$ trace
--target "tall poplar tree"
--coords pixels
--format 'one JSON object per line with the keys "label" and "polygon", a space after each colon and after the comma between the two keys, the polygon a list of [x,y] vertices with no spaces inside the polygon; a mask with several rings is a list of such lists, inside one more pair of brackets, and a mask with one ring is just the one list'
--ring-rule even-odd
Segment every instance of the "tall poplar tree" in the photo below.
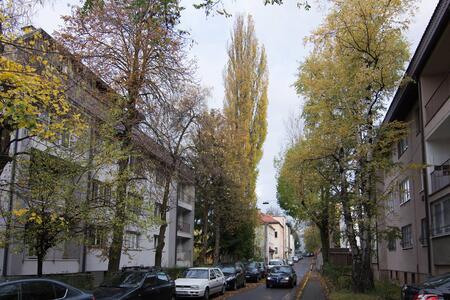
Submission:
{"label": "tall poplar tree", "polygon": [[236,146],[232,149],[234,157],[241,167],[239,176],[243,185],[245,198],[250,201],[255,201],[255,186],[257,175],[257,166],[262,156],[262,148],[267,132],[267,103],[268,75],[266,54],[263,46],[259,45],[255,32],[253,19],[249,14],[246,25],[244,16],[238,16],[235,23],[230,45],[228,49],[228,61],[224,78],[225,84],[225,98],[224,113],[231,130]]}
{"label": "tall poplar tree", "polygon": [[[253,18],[249,15],[245,20],[244,16],[237,16],[231,38],[231,43],[228,48],[228,61],[224,76],[225,94],[224,113],[233,141],[229,151],[229,161],[235,171],[235,182],[240,182],[236,192],[237,201],[241,201],[239,208],[250,213],[241,221],[242,227],[238,232],[243,232],[254,226],[253,219],[247,216],[255,212],[256,200],[255,188],[258,173],[257,166],[262,156],[262,149],[267,133],[267,120],[266,122],[268,99],[267,95],[268,85],[268,75],[266,54],[264,47],[260,45],[255,33]],[[252,237],[244,234],[241,238],[253,244]]]}

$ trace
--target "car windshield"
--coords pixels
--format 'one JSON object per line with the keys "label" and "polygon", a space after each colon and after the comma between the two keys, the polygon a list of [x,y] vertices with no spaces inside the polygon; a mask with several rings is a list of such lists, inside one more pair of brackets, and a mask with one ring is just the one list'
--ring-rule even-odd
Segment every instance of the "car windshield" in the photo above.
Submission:
{"label": "car windshield", "polygon": [[286,266],[275,266],[277,267],[273,267],[270,271],[270,273],[291,273],[291,268]]}
{"label": "car windshield", "polygon": [[235,272],[235,268],[230,266],[224,266],[226,267],[222,267],[221,269],[224,274],[234,274]]}
{"label": "car windshield", "polygon": [[280,260],[270,260],[269,263],[269,265],[282,265],[282,261]]}
{"label": "car windshield", "polygon": [[141,272],[121,272],[104,281],[101,286],[108,287],[118,287],[125,288],[136,287],[140,285],[144,279],[146,274],[147,273]]}
{"label": "car windshield", "polygon": [[208,279],[208,270],[206,269],[189,269],[185,272],[184,276],[185,278],[204,279]]}

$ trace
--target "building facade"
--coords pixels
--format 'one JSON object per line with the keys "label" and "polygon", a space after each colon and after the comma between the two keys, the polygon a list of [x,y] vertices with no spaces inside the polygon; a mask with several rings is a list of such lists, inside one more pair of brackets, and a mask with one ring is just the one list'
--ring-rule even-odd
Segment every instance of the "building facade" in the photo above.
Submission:
{"label": "building facade", "polygon": [[[188,266],[193,266],[193,239],[195,199],[195,191],[193,179],[188,168],[178,171],[180,175],[171,184],[171,191],[167,216],[167,225],[162,262],[163,267]],[[107,270],[108,262],[104,251],[101,246],[105,242],[99,233],[99,229],[94,227],[85,232],[84,240],[89,240],[89,245],[81,243],[79,239],[67,241],[49,250],[44,260],[43,267],[44,274],[87,272],[97,272],[102,273]],[[92,138],[96,133],[96,126],[104,117],[108,109],[107,104],[102,97],[109,88],[104,82],[78,61],[68,54],[61,69],[70,80],[70,84],[67,88],[67,98],[70,102],[88,121]],[[153,266],[155,259],[155,250],[160,226],[155,226],[144,229],[128,226],[124,232],[124,248],[120,261],[120,266]],[[22,243],[11,238],[11,246],[0,250],[1,263],[0,267],[3,275],[31,275],[36,274],[37,264],[37,258],[26,251],[13,251],[14,243]],[[136,130],[135,146],[140,149],[142,155],[156,162],[155,166],[166,164],[164,149],[158,148],[150,137]],[[104,181],[108,179],[107,172],[99,172],[88,179],[79,192],[79,201],[84,201],[96,193],[112,194],[106,192]],[[45,141],[32,138],[20,140],[28,135],[26,128],[13,132],[16,142],[11,147],[11,155],[18,152],[29,152],[33,149],[42,150],[46,147]],[[0,194],[2,207],[8,210],[20,207],[22,201],[21,196],[4,189]],[[14,185],[16,172],[14,163],[10,163],[1,175],[1,179]],[[139,183],[144,190],[153,190],[157,184],[159,172],[157,167],[150,176],[156,179],[152,182]],[[160,205],[157,198],[147,197],[144,192],[143,201],[151,201],[155,209],[155,217],[159,212]],[[60,145],[72,141],[71,137],[61,137]],[[43,37],[55,42],[48,34],[39,29]],[[139,159],[134,162],[130,157],[130,163],[140,164]],[[147,222],[144,215],[143,223]]]}
{"label": "building facade", "polygon": [[437,275],[450,271],[450,100],[450,0],[440,0],[406,72],[406,76],[413,79],[398,90],[383,122],[391,122],[397,120],[408,122],[408,133],[393,150],[392,159],[406,167],[391,174],[384,174],[384,180],[380,188],[385,197],[384,212],[377,222],[380,233],[395,227],[399,230],[399,238],[392,236],[387,239],[378,239],[377,275],[382,278],[387,278],[402,283],[411,283],[420,282],[430,275]]}

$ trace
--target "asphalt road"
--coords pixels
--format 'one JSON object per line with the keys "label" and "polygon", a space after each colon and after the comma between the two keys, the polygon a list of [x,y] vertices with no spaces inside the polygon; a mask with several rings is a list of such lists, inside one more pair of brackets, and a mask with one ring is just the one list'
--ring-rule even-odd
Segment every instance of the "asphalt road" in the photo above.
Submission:
{"label": "asphalt road", "polygon": [[226,299],[241,300],[291,300],[295,299],[296,291],[300,282],[309,269],[311,261],[311,258],[304,258],[298,263],[294,264],[294,268],[296,272],[297,276],[297,286],[294,288],[266,288],[265,284],[261,285],[256,288],[236,295]]}

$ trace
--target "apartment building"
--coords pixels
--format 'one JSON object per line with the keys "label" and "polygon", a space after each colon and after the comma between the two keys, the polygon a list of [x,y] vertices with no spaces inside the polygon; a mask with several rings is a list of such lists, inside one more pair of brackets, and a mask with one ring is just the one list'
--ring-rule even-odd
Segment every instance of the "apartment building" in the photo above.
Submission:
{"label": "apartment building", "polygon": [[450,271],[450,103],[449,99],[450,95],[450,0],[440,0],[406,71],[406,76],[414,79],[407,84],[399,88],[386,115],[384,122],[398,120],[407,122],[409,127],[408,135],[399,142],[393,153],[392,161],[401,163],[406,168],[385,175],[381,189],[387,198],[384,208],[384,213],[377,222],[380,233],[391,228],[399,228],[400,240],[392,236],[386,240],[378,240],[377,270],[376,275],[382,278],[387,278],[403,283],[413,283],[422,281],[428,275],[437,275]]}
{"label": "apartment building", "polygon": [[279,252],[278,243],[279,242],[278,233],[276,230],[275,225],[280,225],[278,221],[273,218],[272,216],[260,213],[260,225],[255,228],[255,255],[264,259],[265,263],[268,263],[269,260],[274,258],[275,252],[277,256]]}
{"label": "apartment building", "polygon": [[[195,201],[195,191],[193,179],[190,170],[186,167],[182,167],[179,171],[179,175],[172,183],[167,220],[168,226],[166,230],[165,247],[163,252],[162,265],[166,267],[183,266],[193,266],[193,236]],[[104,238],[99,228],[91,228],[85,232],[85,239],[90,241],[89,245],[81,243],[79,239],[65,242],[49,250],[43,264],[43,274],[89,272],[94,272],[102,273],[107,270],[108,262],[101,246]],[[108,103],[102,98],[110,88],[87,68],[68,53],[61,70],[70,78],[70,84],[67,88],[67,97],[73,106],[87,118],[93,138],[96,134],[96,125],[104,118]],[[124,233],[124,247],[119,266],[154,266],[156,244],[159,231],[158,225],[147,229],[128,226]],[[37,259],[26,251],[15,252],[12,246],[0,249],[0,268],[3,275],[36,275]],[[156,166],[164,166],[167,162],[167,153],[148,136],[140,131],[136,131],[134,142],[142,155],[154,161]],[[82,190],[78,193],[80,201],[84,201],[96,193],[111,197],[111,191],[106,189],[103,181],[107,180],[107,172],[100,172],[85,180]],[[34,138],[19,140],[27,135],[27,129],[25,128],[13,133],[18,139],[11,148],[11,152],[24,152],[32,149],[43,150],[46,146],[46,142]],[[8,210],[18,207],[22,201],[20,195],[3,190],[0,193],[2,207]],[[14,183],[16,179],[15,175],[14,164],[10,163],[1,175],[2,181]],[[151,183],[142,183],[142,188],[148,190],[153,189],[158,182],[159,171],[157,167],[152,175],[155,181]],[[144,201],[153,201],[156,216],[160,206],[155,198],[145,197]],[[61,146],[72,141],[72,137],[61,137]],[[54,42],[50,35],[39,29],[43,37]],[[134,161],[130,157],[130,163],[139,164],[139,158]],[[13,239],[10,243],[22,243]]]}

